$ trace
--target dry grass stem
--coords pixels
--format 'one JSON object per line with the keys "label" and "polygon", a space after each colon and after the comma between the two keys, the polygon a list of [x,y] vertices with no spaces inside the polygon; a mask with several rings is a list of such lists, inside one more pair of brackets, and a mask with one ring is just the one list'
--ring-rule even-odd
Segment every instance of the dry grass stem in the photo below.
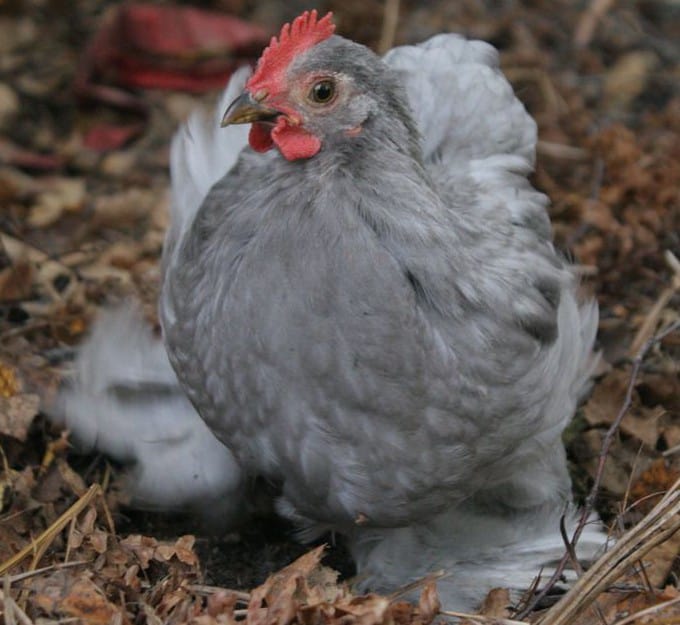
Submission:
{"label": "dry grass stem", "polygon": [[616,621],[615,625],[627,625],[636,621],[644,616],[650,616],[653,614],[657,614],[667,608],[680,602],[680,597],[674,597],[676,598],[657,604],[628,616],[621,621]]}
{"label": "dry grass stem", "polygon": [[192,584],[187,586],[188,590],[197,594],[206,595],[211,595],[220,592],[228,593],[236,596],[238,600],[247,603],[249,602],[251,597],[250,593],[242,591],[229,589],[217,586],[198,584]]}
{"label": "dry grass stem", "polygon": [[606,14],[615,5],[615,0],[592,0],[588,7],[581,16],[576,28],[574,36],[574,42],[576,46],[582,48],[588,46],[592,40],[596,29],[601,20]]}
{"label": "dry grass stem", "polygon": [[536,148],[539,155],[568,160],[581,161],[589,159],[589,153],[585,150],[581,148],[545,140],[538,140]]}
{"label": "dry grass stem", "polygon": [[31,620],[11,596],[10,591],[11,584],[9,576],[5,576],[3,582],[3,588],[0,592],[0,601],[2,602],[4,619],[5,625],[14,625],[18,622],[24,625],[34,625]]}
{"label": "dry grass stem", "polygon": [[666,250],[664,256],[668,266],[672,269],[673,273],[671,284],[662,291],[654,305],[650,310],[638,331],[629,349],[629,355],[635,355],[653,333],[657,325],[663,311],[670,302],[673,297],[680,289],[680,262],[670,250]]}
{"label": "dry grass stem", "polygon": [[9,570],[25,559],[29,555],[33,554],[33,558],[29,569],[34,570],[47,549],[57,535],[70,523],[72,519],[80,514],[97,496],[101,495],[101,487],[97,484],[93,484],[83,496],[79,498],[76,502],[36,539],[30,543],[20,551],[0,565],[0,575],[4,575]]}
{"label": "dry grass stem", "polygon": [[576,617],[593,604],[600,594],[654,547],[663,542],[680,529],[680,480],[678,480],[654,509],[639,523],[622,536],[612,548],[595,562],[576,582],[566,595],[537,621],[537,625],[571,625]]}
{"label": "dry grass stem", "polygon": [[482,615],[453,611],[442,610],[441,609],[440,614],[460,619],[464,619],[476,623],[483,625],[529,625],[527,621],[521,621],[496,617],[490,617]]}

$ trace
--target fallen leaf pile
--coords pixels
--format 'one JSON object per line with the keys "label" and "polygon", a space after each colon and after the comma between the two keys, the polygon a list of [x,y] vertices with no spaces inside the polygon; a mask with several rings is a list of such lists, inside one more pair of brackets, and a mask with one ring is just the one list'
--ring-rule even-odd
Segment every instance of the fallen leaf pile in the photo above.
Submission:
{"label": "fallen leaf pile", "polygon": [[[68,434],[48,425],[44,417],[91,322],[102,306],[128,298],[140,301],[151,324],[156,324],[159,260],[167,224],[169,143],[175,128],[194,108],[213,104],[216,92],[199,94],[225,80],[236,65],[250,62],[276,26],[309,7],[303,1],[243,0],[129,3],[99,1],[11,0],[0,4],[0,578],[0,618],[9,623],[51,622],[288,625],[425,625],[443,618],[432,578],[425,580],[407,595],[358,595],[321,562],[321,547],[292,562],[301,549],[286,535],[273,547],[272,532],[242,532],[216,543],[194,525],[137,516],[126,507],[121,470],[101,458],[80,458],[71,452]],[[603,361],[592,389],[565,435],[577,497],[585,502],[595,480],[600,484],[594,506],[621,539],[621,551],[583,575],[578,596],[568,594],[546,612],[538,608],[520,618],[543,625],[654,625],[680,623],[680,532],[673,534],[680,476],[680,68],[680,8],[674,0],[524,2],[460,1],[329,0],[315,3],[319,10],[333,9],[340,32],[377,49],[422,40],[440,31],[455,31],[493,42],[501,51],[501,66],[540,127],[535,184],[550,196],[556,245],[577,264],[585,291],[596,294],[600,305],[599,347]],[[468,623],[508,623],[519,618],[505,589],[495,589],[477,616],[454,615]],[[331,546],[326,551],[343,568],[348,558]]]}

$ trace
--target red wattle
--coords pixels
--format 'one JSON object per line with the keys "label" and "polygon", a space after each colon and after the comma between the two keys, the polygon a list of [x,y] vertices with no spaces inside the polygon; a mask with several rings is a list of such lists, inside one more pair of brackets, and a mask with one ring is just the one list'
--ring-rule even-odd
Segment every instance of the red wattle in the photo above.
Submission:
{"label": "red wattle", "polygon": [[249,132],[249,143],[253,150],[260,153],[265,152],[272,148],[273,146],[271,127],[264,124],[257,123],[253,123]]}
{"label": "red wattle", "polygon": [[271,138],[285,158],[289,161],[309,158],[317,154],[321,147],[321,141],[315,136],[299,126],[292,126],[288,124],[285,118],[281,118],[275,127],[271,132]]}

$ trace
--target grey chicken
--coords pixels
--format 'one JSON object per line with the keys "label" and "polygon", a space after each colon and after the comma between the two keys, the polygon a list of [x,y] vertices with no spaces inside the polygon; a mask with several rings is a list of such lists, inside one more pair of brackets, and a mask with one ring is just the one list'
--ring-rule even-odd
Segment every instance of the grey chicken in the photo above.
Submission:
{"label": "grey chicken", "polygon": [[[578,302],[574,274],[553,247],[545,197],[526,180],[534,161],[536,127],[498,68],[497,54],[491,45],[440,34],[421,45],[397,48],[382,59],[365,47],[334,35],[330,15],[319,20],[314,11],[298,17],[264,52],[252,77],[238,72],[223,95],[225,131],[195,116],[175,139],[172,151],[173,222],[166,241],[160,313],[172,372],[162,348],[130,310],[106,314],[80,356],[75,386],[63,399],[61,414],[81,442],[135,463],[134,491],[139,502],[167,507],[189,501],[229,520],[241,506],[242,486],[259,475],[281,486],[277,508],[309,538],[330,529],[345,536],[368,588],[391,588],[438,568],[452,572],[439,586],[446,607],[469,608],[493,586],[526,589],[540,569],[563,552],[558,522],[570,499],[570,483],[561,436],[591,375],[598,308],[593,301]],[[580,543],[588,558],[604,540],[598,528],[588,528]]]}

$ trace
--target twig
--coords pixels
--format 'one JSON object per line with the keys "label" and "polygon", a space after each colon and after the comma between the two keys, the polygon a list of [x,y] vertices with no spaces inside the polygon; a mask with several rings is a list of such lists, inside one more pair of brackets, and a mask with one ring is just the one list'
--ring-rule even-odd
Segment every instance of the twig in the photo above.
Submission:
{"label": "twig", "polygon": [[626,617],[622,620],[616,622],[614,625],[627,625],[642,617],[657,613],[672,605],[674,605],[680,602],[680,596],[639,611]]}
{"label": "twig", "polygon": [[[680,327],[680,321],[677,321],[647,341],[642,347],[634,359],[624,401],[616,417],[604,437],[601,450],[598,459],[598,464],[593,485],[589,493],[570,542],[573,551],[594,508],[594,504],[598,495],[604,472],[604,467],[613,441],[623,419],[631,405],[634,388],[641,365],[644,359],[653,346]],[[528,604],[516,617],[520,619],[526,618],[555,585],[561,577],[570,558],[571,550],[567,549],[557,566],[553,574],[541,591]]]}
{"label": "twig", "polygon": [[9,576],[5,576],[3,583],[3,588],[0,592],[0,598],[2,601],[4,608],[4,622],[8,625],[16,625],[15,616],[18,621],[24,625],[33,625],[30,619],[11,596],[10,591],[11,582],[10,581]]}
{"label": "twig", "polygon": [[14,617],[14,608],[15,604],[10,594],[10,585],[7,575],[3,581],[3,589],[2,593],[4,618],[6,625],[16,625],[16,621]]}
{"label": "twig", "polygon": [[383,22],[381,36],[378,45],[378,53],[384,54],[393,47],[396,35],[399,17],[400,7],[400,0],[386,0],[385,5]]}
{"label": "twig", "polygon": [[492,625],[528,625],[528,621],[521,621],[496,617],[491,617],[483,615],[446,610],[440,610],[439,614],[457,618],[470,620],[477,623]]}
{"label": "twig", "polygon": [[197,584],[192,584],[187,586],[188,590],[197,594],[206,595],[211,595],[220,592],[225,592],[234,595],[240,601],[247,603],[250,601],[250,593],[242,591],[228,589],[216,586]]}
{"label": "twig", "polygon": [[651,309],[640,327],[633,341],[629,350],[630,355],[635,354],[645,342],[652,335],[662,313],[672,298],[680,289],[680,262],[670,250],[666,250],[664,254],[666,262],[673,272],[671,283],[668,287],[664,289]]}
{"label": "twig", "polygon": [[53,540],[64,528],[70,521],[87,507],[95,497],[101,494],[101,489],[98,484],[93,484],[84,495],[80,498],[49,527],[36,539],[29,544],[16,554],[0,565],[0,575],[4,575],[8,571],[28,556],[33,554],[31,569],[35,569],[38,563]]}
{"label": "twig", "polygon": [[578,560],[574,544],[569,539],[565,523],[565,515],[563,514],[560,519],[560,533],[566,550],[566,554],[571,562],[578,576],[583,573],[583,568]]}
{"label": "twig", "polygon": [[577,25],[574,37],[574,42],[577,47],[582,48],[586,47],[591,41],[598,25],[601,20],[614,4],[616,0],[593,0],[587,9],[581,16]]}
{"label": "twig", "polygon": [[668,449],[663,452],[662,451],[662,456],[665,457],[676,454],[680,452],[680,445],[677,445],[673,447]]}
{"label": "twig", "polygon": [[589,157],[589,153],[584,149],[551,141],[543,140],[538,140],[537,142],[536,149],[539,154],[559,159],[579,161],[587,160]]}
{"label": "twig", "polygon": [[59,570],[84,565],[90,564],[90,562],[83,560],[75,561],[55,564],[43,567],[22,573],[11,576],[7,576],[12,584],[13,583],[34,577],[46,572],[54,570]]}

